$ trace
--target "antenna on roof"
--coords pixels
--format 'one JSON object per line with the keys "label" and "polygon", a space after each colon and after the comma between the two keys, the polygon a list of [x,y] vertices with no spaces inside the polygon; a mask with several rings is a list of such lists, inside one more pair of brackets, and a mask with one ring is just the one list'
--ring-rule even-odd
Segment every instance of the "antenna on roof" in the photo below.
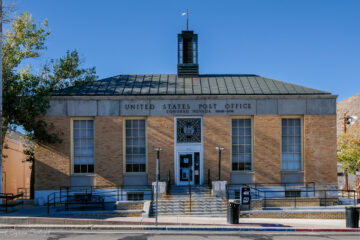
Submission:
{"label": "antenna on roof", "polygon": [[188,32],[188,22],[189,18],[188,15],[189,17],[189,12],[187,8],[186,12],[183,12],[182,15],[183,16],[187,15],[186,16],[186,29]]}

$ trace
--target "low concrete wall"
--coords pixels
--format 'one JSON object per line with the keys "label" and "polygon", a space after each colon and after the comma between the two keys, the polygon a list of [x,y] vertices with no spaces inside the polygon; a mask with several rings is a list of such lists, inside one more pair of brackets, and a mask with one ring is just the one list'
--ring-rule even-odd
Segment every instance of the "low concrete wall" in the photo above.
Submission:
{"label": "low concrete wall", "polygon": [[268,211],[248,212],[244,212],[240,213],[240,218],[289,218],[310,219],[345,219],[345,212],[343,211],[336,211],[330,212],[332,211],[325,212],[327,211],[317,212],[308,212],[304,211],[300,212],[278,211],[274,212]]}
{"label": "low concrete wall", "polygon": [[119,210],[142,210],[143,208],[144,202],[142,201],[117,201],[116,204],[116,209]]}
{"label": "low concrete wall", "polygon": [[324,206],[329,206],[338,205],[338,198],[329,198],[325,200],[326,199],[318,198],[296,198],[296,203],[294,198],[273,198],[269,199],[266,199],[266,203],[264,199],[260,200],[252,200],[251,205],[251,209],[254,210],[262,209],[264,207],[276,207],[280,208],[285,207],[308,207],[315,206],[313,207]]}

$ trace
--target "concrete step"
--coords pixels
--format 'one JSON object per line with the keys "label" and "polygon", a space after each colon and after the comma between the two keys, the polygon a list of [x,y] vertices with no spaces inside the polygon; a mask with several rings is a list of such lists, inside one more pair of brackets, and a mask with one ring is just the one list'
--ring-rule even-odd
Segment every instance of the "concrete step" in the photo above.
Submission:
{"label": "concrete step", "polygon": [[[158,202],[158,215],[169,215],[192,216],[220,216],[222,217],[226,215],[227,207],[227,201],[222,198],[211,195],[211,189],[206,186],[199,186],[191,188],[191,212],[190,209],[190,192],[188,186],[172,186],[168,194],[161,196]],[[151,207],[151,211],[152,215],[154,215],[156,208],[154,201]]]}

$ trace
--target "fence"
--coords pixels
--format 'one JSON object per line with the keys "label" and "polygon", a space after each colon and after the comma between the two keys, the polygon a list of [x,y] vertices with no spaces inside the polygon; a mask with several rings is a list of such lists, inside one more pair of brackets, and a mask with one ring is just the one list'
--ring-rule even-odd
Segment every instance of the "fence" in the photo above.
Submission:
{"label": "fence", "polygon": [[[227,193],[226,200],[240,198],[242,186],[250,188],[251,198],[251,205],[254,207],[266,208],[273,207],[291,207],[298,208],[304,206],[327,206],[334,205],[339,203],[339,198],[345,199],[348,204],[356,204],[356,192],[352,190],[347,191],[343,190],[336,190],[316,189],[314,182],[308,182],[304,183],[289,183],[271,184],[259,183],[251,185],[241,184],[231,184],[227,186]],[[50,208],[63,207],[68,210],[70,205],[93,205],[97,203],[104,208],[101,204],[114,203],[117,201],[132,200],[154,200],[154,192],[151,185],[118,185],[116,186],[80,186],[76,187],[64,186],[60,187],[59,191],[53,193],[49,195],[47,201],[48,211],[50,214]],[[196,189],[197,187],[189,184],[186,191],[173,192],[169,183],[167,187],[167,193],[173,195],[183,195],[179,199],[189,204],[190,212],[192,211],[192,200],[199,196]]]}
{"label": "fence", "polygon": [[0,207],[5,209],[6,214],[7,213],[10,207],[14,207],[21,204],[22,206],[23,204],[23,193],[18,194],[14,195],[13,193],[0,193],[0,198],[1,202]]}
{"label": "fence", "polygon": [[[263,208],[280,206],[287,207],[295,207],[293,208],[308,206],[312,206],[317,205],[326,207],[336,205],[339,203],[339,192],[342,192],[342,196],[346,192],[347,198],[353,200],[350,202],[356,206],[356,200],[354,190],[344,191],[346,190],[314,190],[310,191],[303,190],[295,192],[289,194],[285,191],[260,191],[263,195],[262,200],[263,198]],[[274,193],[278,193],[286,195],[284,197],[274,197]],[[306,196],[302,196],[302,194],[306,193]]]}
{"label": "fence", "polygon": [[[305,192],[310,194],[312,192],[314,196],[316,187],[314,182],[294,182],[292,183],[265,183],[243,184],[231,184],[227,185],[227,198],[230,199],[234,199],[236,194],[240,194],[242,187],[249,187],[251,190],[251,197],[257,199],[261,198],[261,192],[267,192],[265,191],[273,192],[278,191],[278,193],[283,192],[284,192],[283,196],[281,197],[285,197],[285,192],[289,191],[300,190],[305,190]],[[280,194],[278,194],[279,196],[280,198]],[[234,193],[237,192],[239,193]]]}
{"label": "fence", "polygon": [[118,185],[116,186],[71,186],[61,186],[58,191],[48,195],[47,200],[48,213],[50,213],[51,207],[55,208],[60,207],[64,207],[65,210],[69,210],[73,204],[74,205],[85,207],[94,207],[94,204],[98,203],[99,207],[101,204],[103,209],[106,204],[112,204],[118,201],[133,200],[152,200],[153,196],[152,187],[148,185]]}
{"label": "fence", "polygon": [[266,184],[257,184],[256,187],[249,185],[228,185],[228,199],[233,199],[240,198],[241,188],[244,187],[249,187],[251,190],[251,198],[256,201],[252,201],[253,207],[263,208],[276,207],[292,207],[296,208],[300,207],[319,206],[330,206],[342,203],[353,205],[356,205],[356,192],[353,190],[347,190],[316,189],[315,184],[311,183],[306,183],[296,184],[293,183],[289,184],[283,184],[271,189],[267,188],[270,186],[263,186]]}
{"label": "fence", "polygon": [[31,197],[30,188],[18,188],[17,190],[17,194],[23,193],[23,199],[30,199]]}

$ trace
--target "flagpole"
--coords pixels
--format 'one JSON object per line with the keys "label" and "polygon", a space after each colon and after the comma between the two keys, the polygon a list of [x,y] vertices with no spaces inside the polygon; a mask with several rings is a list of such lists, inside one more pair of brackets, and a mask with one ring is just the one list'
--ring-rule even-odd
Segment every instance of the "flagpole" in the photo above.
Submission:
{"label": "flagpole", "polygon": [[188,8],[186,13],[187,17],[187,32],[188,30],[188,17],[189,13],[188,12]]}

